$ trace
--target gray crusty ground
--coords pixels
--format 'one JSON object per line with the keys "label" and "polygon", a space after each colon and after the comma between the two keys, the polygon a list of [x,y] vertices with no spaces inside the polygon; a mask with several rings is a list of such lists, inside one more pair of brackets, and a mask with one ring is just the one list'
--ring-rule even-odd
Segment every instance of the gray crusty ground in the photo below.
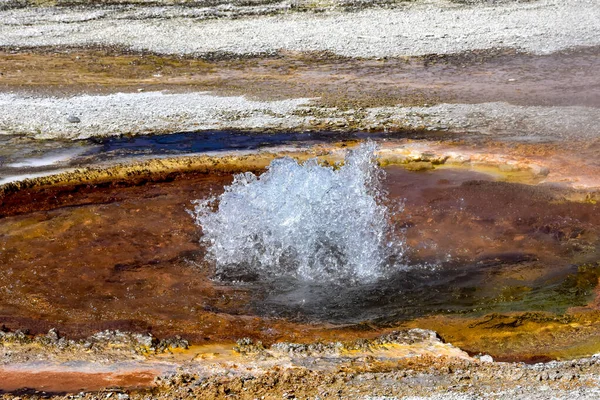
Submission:
{"label": "gray crusty ground", "polygon": [[314,129],[339,130],[442,130],[452,132],[485,134],[516,139],[545,138],[555,140],[589,139],[597,137],[600,124],[600,109],[584,107],[564,107],[518,106],[505,103],[459,104],[441,104],[423,107],[405,107],[401,106],[343,110],[312,106],[309,99],[302,98],[277,101],[258,101],[240,97],[215,96],[208,93],[186,93],[142,92],[105,95],[85,95],[61,98],[6,94],[0,94],[0,135],[23,135],[36,139],[78,139],[129,134],[154,134],[218,129],[266,130],[291,130],[298,131]]}
{"label": "gray crusty ground", "polygon": [[[132,7],[127,6],[56,8],[25,8],[0,11],[0,46],[116,46],[139,51],[144,50],[163,54],[202,55],[218,53],[249,54],[273,53],[280,50],[299,51],[326,51],[347,57],[373,58],[458,53],[477,49],[514,48],[534,54],[546,54],[572,48],[600,45],[600,2],[593,0],[543,0],[519,2],[486,2],[475,4],[442,0],[420,0],[399,3],[389,8],[370,8],[354,12],[344,12],[334,7],[321,13],[303,12],[287,12],[274,15],[253,15],[231,18],[206,19],[204,15],[212,10],[227,9],[227,5],[206,8],[174,6]],[[309,4],[319,5],[318,1]]]}

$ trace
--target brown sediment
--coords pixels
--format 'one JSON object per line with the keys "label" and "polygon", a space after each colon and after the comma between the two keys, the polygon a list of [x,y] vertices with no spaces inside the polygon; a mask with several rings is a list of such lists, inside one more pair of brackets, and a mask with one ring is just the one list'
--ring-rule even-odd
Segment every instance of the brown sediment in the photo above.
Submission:
{"label": "brown sediment", "polygon": [[0,368],[0,393],[5,392],[41,392],[45,394],[77,393],[83,391],[98,391],[113,387],[127,388],[129,390],[147,389],[155,386],[154,381],[159,372],[151,370],[131,371],[125,372],[89,373],[70,371],[23,371]]}
{"label": "brown sediment", "polygon": [[[189,349],[166,349],[165,354],[129,349],[113,354],[104,347],[93,349],[43,341],[0,342],[4,360],[67,362],[86,359],[92,366],[87,373],[44,368],[34,364],[19,370],[0,367],[0,396],[31,398],[40,395],[64,397],[63,393],[86,391],[80,398],[97,398],[127,392],[131,399],[154,398],[271,398],[336,395],[341,397],[439,394],[472,390],[499,391],[519,385],[526,387],[541,381],[555,391],[595,386],[582,371],[593,374],[599,368],[595,361],[529,368],[519,364],[486,364],[461,354],[460,348],[472,355],[491,354],[495,360],[536,362],[581,357],[599,352],[600,316],[592,288],[600,267],[594,263],[564,289],[580,292],[579,296],[551,291],[536,307],[549,305],[550,311],[485,311],[525,306],[535,284],[549,277],[552,286],[572,273],[563,269],[566,263],[598,260],[599,214],[596,203],[568,201],[569,190],[499,181],[481,172],[441,168],[416,173],[388,165],[386,185],[392,203],[403,198],[405,211],[394,219],[405,231],[411,261],[434,261],[441,255],[475,265],[473,272],[485,271],[476,292],[467,286],[453,293],[454,299],[481,295],[480,301],[471,301],[475,309],[449,315],[440,310],[405,320],[375,321],[341,326],[324,322],[308,323],[264,316],[250,305],[256,300],[251,290],[211,281],[211,266],[204,262],[199,230],[187,213],[191,200],[218,194],[232,180],[231,173],[248,169],[259,172],[272,155],[221,159],[216,169],[210,158],[189,158],[184,161],[161,160],[122,169],[65,175],[65,179],[32,182],[5,192],[4,199],[16,196],[1,208],[10,215],[0,219],[0,236],[4,250],[0,254],[0,325],[12,332],[20,328],[38,336],[55,327],[65,338],[83,338],[104,329],[152,333],[160,338],[180,335],[193,342]],[[441,342],[382,343],[378,336],[403,328],[435,329],[448,347]],[[143,357],[145,367],[129,367],[107,372],[92,365],[100,360],[139,360]],[[163,375],[165,363],[179,369],[175,374]],[[338,155],[314,150],[332,163]],[[281,342],[303,343],[307,346],[281,344]],[[533,149],[519,148],[517,152],[530,153]],[[163,366],[152,370],[152,363]]]}
{"label": "brown sediment", "polygon": [[[94,198],[94,193],[101,196],[101,187],[109,187],[113,189],[144,185],[153,182],[166,182],[191,176],[206,175],[218,176],[249,171],[262,171],[275,158],[289,155],[301,161],[318,156],[324,162],[335,162],[342,158],[342,154],[331,154],[331,149],[322,150],[316,148],[311,150],[298,152],[282,152],[272,153],[264,152],[250,155],[210,156],[195,156],[155,159],[139,162],[125,163],[111,166],[82,168],[73,171],[53,173],[47,176],[22,180],[0,185],[0,216],[19,214],[31,210],[45,210],[63,206],[83,204],[90,201],[76,195],[80,191]],[[119,198],[119,193],[113,192],[113,201]],[[95,201],[102,202],[100,197]]]}
{"label": "brown sediment", "polygon": [[[121,197],[118,192],[112,191],[110,197],[103,197],[102,187],[114,189],[141,186],[154,182],[166,182],[179,179],[188,175],[193,176],[212,174],[213,179],[221,175],[247,171],[257,171],[263,169],[275,157],[263,156],[252,156],[250,157],[225,157],[221,158],[203,157],[187,157],[175,159],[156,160],[104,168],[87,168],[53,174],[45,177],[29,179],[6,184],[0,187],[0,197],[1,215],[5,216],[23,213],[33,209],[44,210],[67,206],[84,204],[91,202],[115,201]],[[90,195],[91,199],[76,194]]]}
{"label": "brown sediment", "polygon": [[[83,338],[104,329],[152,333],[160,338],[180,335],[194,343],[229,344],[245,336],[268,344],[283,341],[305,343],[361,337],[368,339],[402,326],[434,329],[446,340],[470,352],[492,354],[496,359],[533,361],[584,356],[600,351],[596,342],[600,321],[589,285],[591,274],[583,285],[565,286],[563,291],[549,291],[540,298],[530,297],[540,286],[560,284],[574,274],[568,267],[598,260],[600,214],[594,201],[571,201],[579,191],[498,181],[535,181],[547,175],[531,173],[531,164],[552,165],[552,160],[570,155],[554,145],[517,145],[489,143],[482,148],[457,141],[420,144],[407,140],[408,151],[401,150],[394,141],[382,143],[382,164],[430,163],[434,170],[414,172],[388,165],[386,187],[393,202],[404,198],[405,212],[396,216],[394,221],[404,230],[411,263],[446,263],[448,257],[458,264],[470,264],[480,277],[450,293],[448,300],[470,303],[457,315],[440,315],[440,310],[431,309],[404,319],[337,326],[323,321],[313,323],[261,316],[255,293],[243,288],[211,281],[212,267],[205,261],[198,228],[186,211],[194,200],[220,193],[236,172],[263,170],[273,158],[286,154],[302,159],[318,156],[330,164],[341,159],[343,148],[356,142],[317,146],[308,151],[261,153],[246,156],[192,157],[152,160],[103,168],[92,168],[3,185],[0,225],[3,250],[0,254],[0,323],[10,330],[28,330],[32,334],[42,334],[54,327],[69,338]],[[492,159],[494,147],[502,156],[515,158],[510,171],[481,164]],[[470,170],[444,155],[451,150],[465,155],[471,150]],[[590,143],[589,155],[596,150]]]}
{"label": "brown sediment", "polygon": [[[1,281],[0,322],[10,330],[27,329],[35,335],[55,328],[68,337],[85,337],[99,330],[110,329],[152,333],[159,337],[181,335],[195,343],[228,343],[244,336],[270,343],[283,340],[305,342],[354,338],[358,333],[367,338],[395,328],[398,323],[340,326],[324,323],[310,324],[260,316],[253,307],[253,292],[233,285],[221,285],[210,280],[212,267],[204,262],[199,230],[185,210],[192,208],[191,201],[220,193],[231,180],[231,173],[264,166],[274,155],[262,155],[213,159],[204,157],[154,161],[133,166],[73,173],[37,182],[26,182],[5,192],[0,232],[3,242]],[[460,263],[474,263],[487,272],[472,302],[478,314],[495,303],[519,302],[530,286],[544,279],[562,279],[571,272],[564,270],[564,264],[589,262],[597,258],[600,215],[595,204],[568,202],[557,189],[493,181],[489,175],[449,169],[417,173],[388,166],[387,186],[391,200],[405,199],[405,212],[396,216],[396,223],[405,228],[411,262],[445,262],[448,256]],[[572,332],[591,338],[584,324],[569,331],[552,319],[535,321],[535,329],[519,331],[513,338],[529,345],[504,347],[485,341],[484,327],[469,331],[465,326],[478,320],[448,317],[417,318],[412,326],[424,326],[440,331],[445,339],[463,346],[470,351],[485,351],[502,358],[556,357],[580,351],[582,340]],[[541,349],[534,340],[543,330],[566,332],[558,349]],[[504,338],[514,329],[508,322],[499,331]],[[454,328],[465,336],[447,337]],[[578,306],[581,299],[566,298]],[[472,292],[456,292],[460,298]],[[481,336],[479,343],[468,335]],[[333,161],[336,154],[324,152]]]}
{"label": "brown sediment", "polygon": [[350,337],[352,333],[343,328],[335,329],[327,325],[317,326],[291,323],[284,320],[258,318],[248,306],[248,293],[233,287],[215,285],[209,278],[211,271],[202,261],[203,250],[199,243],[199,230],[185,210],[192,208],[191,200],[202,198],[218,193],[231,181],[231,175],[209,175],[199,174],[161,183],[153,182],[127,187],[111,186],[65,187],[60,191],[38,192],[39,197],[49,196],[59,203],[50,205],[53,211],[45,211],[44,203],[38,204],[38,211],[31,211],[36,204],[30,201],[28,212],[20,216],[6,217],[0,222],[4,249],[1,262],[6,267],[0,273],[4,301],[0,306],[0,320],[9,330],[26,329],[35,334],[47,332],[51,328],[56,328],[69,337],[85,337],[99,330],[112,329],[141,332],[150,331],[161,338],[181,334],[195,342],[228,342],[244,336],[259,338],[267,343],[277,340],[311,340],[321,337]]}
{"label": "brown sediment", "polygon": [[597,47],[585,50],[542,56],[508,53],[472,52],[450,56],[437,56],[375,60],[348,59],[320,53],[303,53],[281,52],[271,56],[198,59],[148,54],[128,54],[125,50],[40,49],[0,51],[0,90],[29,92],[41,95],[66,95],[146,90],[209,91],[225,95],[245,95],[267,100],[300,97],[315,97],[317,105],[352,109],[402,104],[406,106],[441,103],[477,103],[500,101],[523,105],[566,106],[578,105],[598,107],[600,99],[594,89],[599,84],[596,72],[599,62]]}
{"label": "brown sediment", "polygon": [[544,187],[494,181],[493,177],[481,173],[447,169],[423,174],[405,172],[396,168],[388,168],[388,175],[390,196],[405,199],[404,203],[408,210],[396,216],[406,228],[408,250],[415,257],[426,260],[450,256],[454,259],[477,261],[483,265],[497,258],[500,266],[504,254],[520,254],[526,258],[522,261],[537,261],[528,265],[531,270],[537,264],[546,272],[552,269],[550,260],[558,255],[569,258],[571,262],[581,263],[595,261],[595,249],[600,221],[597,204],[572,202],[565,199],[572,191]]}

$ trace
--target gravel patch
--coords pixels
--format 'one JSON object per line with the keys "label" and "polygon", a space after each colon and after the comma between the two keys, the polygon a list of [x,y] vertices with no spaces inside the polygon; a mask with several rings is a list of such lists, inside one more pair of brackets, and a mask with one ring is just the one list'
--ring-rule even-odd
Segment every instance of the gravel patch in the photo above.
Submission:
{"label": "gravel patch", "polygon": [[328,51],[347,57],[379,57],[458,53],[476,49],[513,48],[537,54],[545,54],[580,46],[594,46],[600,44],[600,30],[596,28],[600,17],[600,2],[593,0],[547,0],[505,3],[466,4],[437,0],[422,0],[402,4],[390,9],[369,9],[351,13],[333,10],[318,14],[291,12],[273,16],[260,16],[231,19],[204,19],[188,7],[148,8],[133,9],[129,7],[97,8],[32,8],[0,11],[0,46],[94,46],[98,45],[119,46],[139,51],[146,50],[166,54],[201,55],[215,53],[253,54],[268,53],[280,50],[305,51]]}
{"label": "gravel patch", "polygon": [[103,96],[84,95],[68,98],[46,98],[19,96],[11,94],[0,94],[0,134],[24,134],[37,139],[63,138],[68,139],[81,139],[96,136],[112,136],[126,134],[150,134],[219,129],[251,129],[255,127],[266,129],[282,128],[301,124],[302,119],[289,116],[301,105],[307,104],[309,99],[298,99],[268,102],[252,101],[242,97],[220,97],[202,93],[180,94],[168,94],[160,92],[149,92],[132,94],[120,93]]}
{"label": "gravel patch", "polygon": [[533,386],[513,389],[495,392],[471,394],[453,393],[450,392],[428,396],[388,397],[390,398],[370,397],[365,398],[371,400],[381,399],[390,400],[394,399],[401,400],[468,400],[491,399],[533,400],[546,400],[550,399],[557,400],[597,400],[600,396],[600,390],[597,388],[583,388],[572,390],[559,390],[546,387]]}
{"label": "gravel patch", "polygon": [[107,95],[84,95],[67,98],[39,97],[11,94],[0,94],[0,134],[17,134],[36,139],[79,139],[129,134],[133,135],[168,133],[190,131],[240,129],[254,131],[277,130],[341,130],[442,130],[454,132],[491,135],[519,140],[532,140],[542,138],[553,140],[593,139],[599,136],[600,109],[584,107],[563,107],[517,106],[506,103],[459,104],[442,104],[426,107],[385,107],[355,110],[343,110],[310,106],[310,99],[302,98],[279,101],[253,101],[243,97],[220,97],[205,93],[172,94],[161,92],[121,93]]}
{"label": "gravel patch", "polygon": [[[598,365],[593,358],[559,363],[538,364],[531,366],[514,363],[478,363],[431,359],[427,362],[431,367],[408,369],[398,368],[398,370],[386,372],[336,372],[336,378],[329,377],[327,368],[316,370],[314,365],[307,370],[295,369],[296,378],[291,377],[291,370],[285,371],[279,379],[273,379],[272,375],[266,377],[256,374],[228,380],[222,378],[202,380],[199,374],[192,369],[165,377],[159,383],[172,389],[164,398],[197,398],[200,394],[209,395],[219,390],[229,393],[242,393],[241,398],[257,398],[243,395],[241,382],[254,382],[252,387],[242,386],[251,396],[253,388],[266,391],[273,398],[298,398],[328,398],[333,392],[335,398],[346,398],[370,400],[448,400],[499,399],[595,399],[600,394],[597,378]],[[226,396],[213,395],[214,398],[226,398]],[[311,382],[310,386],[305,385],[307,381]]]}
{"label": "gravel patch", "polygon": [[[441,104],[428,107],[387,107],[368,109],[367,121],[372,121],[373,128],[393,129],[398,126],[411,129],[442,130],[500,136],[506,136],[517,141],[543,138],[555,140],[572,140],[597,138],[600,134],[600,109],[585,107],[554,107],[532,106],[517,106],[502,102],[475,104]],[[370,128],[367,122],[365,128]]]}

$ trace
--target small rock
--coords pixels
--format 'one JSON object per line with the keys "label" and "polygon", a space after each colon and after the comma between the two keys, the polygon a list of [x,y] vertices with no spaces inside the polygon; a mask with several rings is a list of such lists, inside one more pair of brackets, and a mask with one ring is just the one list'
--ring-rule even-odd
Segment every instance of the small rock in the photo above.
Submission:
{"label": "small rock", "polygon": [[127,400],[129,399],[129,395],[125,393],[119,393],[117,398],[119,399],[117,400]]}
{"label": "small rock", "polygon": [[51,328],[53,329],[50,329],[46,336],[50,341],[54,342],[58,342],[60,338],[60,337],[57,330],[55,328]]}
{"label": "small rock", "polygon": [[73,115],[69,115],[67,119],[69,123],[79,123],[82,121],[78,117]]}
{"label": "small rock", "polygon": [[493,362],[493,358],[489,355],[484,355],[480,357],[480,361],[483,362],[487,363],[491,363]]}
{"label": "small rock", "polygon": [[530,168],[532,172],[536,175],[542,176],[546,176],[549,174],[549,170],[547,167],[535,165],[531,165]]}

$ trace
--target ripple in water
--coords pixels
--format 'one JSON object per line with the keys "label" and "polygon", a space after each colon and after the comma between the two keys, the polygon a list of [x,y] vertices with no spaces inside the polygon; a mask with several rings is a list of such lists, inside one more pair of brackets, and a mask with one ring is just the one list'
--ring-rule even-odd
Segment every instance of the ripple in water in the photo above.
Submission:
{"label": "ripple in water", "polygon": [[267,280],[285,277],[318,283],[352,284],[373,282],[403,267],[401,263],[404,242],[394,231],[389,221],[393,213],[385,204],[386,194],[380,183],[385,173],[378,167],[375,157],[376,144],[370,142],[348,152],[343,165],[335,167],[321,165],[314,159],[301,164],[290,158],[282,158],[273,161],[264,174],[257,176],[251,173],[238,174],[222,195],[205,200],[195,200],[194,218],[203,231],[202,241],[208,246],[208,259],[215,263],[217,277],[224,280]]}

